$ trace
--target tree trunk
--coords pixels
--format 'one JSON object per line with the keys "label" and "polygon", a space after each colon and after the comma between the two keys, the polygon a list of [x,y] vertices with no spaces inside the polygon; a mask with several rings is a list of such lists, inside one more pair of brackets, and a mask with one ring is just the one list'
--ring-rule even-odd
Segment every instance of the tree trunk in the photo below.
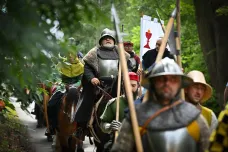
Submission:
{"label": "tree trunk", "polygon": [[224,106],[223,95],[224,89],[226,84],[228,80],[228,70],[225,69],[228,67],[228,62],[225,60],[228,60],[228,15],[220,15],[216,14],[216,10],[224,6],[228,6],[226,0],[193,0],[195,8],[196,14],[196,19],[201,46],[207,65],[210,77],[211,83],[216,92],[217,101],[222,108]]}

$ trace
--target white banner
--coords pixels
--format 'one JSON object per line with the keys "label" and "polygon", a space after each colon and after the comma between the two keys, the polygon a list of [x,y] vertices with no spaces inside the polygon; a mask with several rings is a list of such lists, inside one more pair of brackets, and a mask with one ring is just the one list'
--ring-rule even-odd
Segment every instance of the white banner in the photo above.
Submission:
{"label": "white banner", "polygon": [[[143,56],[145,52],[151,49],[154,49],[156,44],[157,39],[164,36],[164,32],[163,31],[160,23],[159,23],[157,18],[153,18],[155,19],[152,21],[150,16],[143,15],[142,19],[141,17],[140,35],[140,58],[142,61],[142,56]],[[167,46],[167,47],[169,51],[169,46]]]}

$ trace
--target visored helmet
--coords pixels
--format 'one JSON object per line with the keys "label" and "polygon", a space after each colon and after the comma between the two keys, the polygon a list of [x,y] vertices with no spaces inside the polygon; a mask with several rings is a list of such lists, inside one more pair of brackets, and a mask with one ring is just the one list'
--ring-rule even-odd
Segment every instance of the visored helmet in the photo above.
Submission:
{"label": "visored helmet", "polygon": [[151,71],[147,74],[147,78],[150,79],[152,79],[159,76],[170,75],[174,75],[181,76],[182,78],[182,83],[181,87],[184,88],[188,86],[193,83],[193,80],[189,77],[183,74],[182,70],[181,69],[178,65],[174,60],[167,57],[163,59],[162,60],[155,64]]}
{"label": "visored helmet", "polygon": [[107,28],[106,28],[101,32],[101,36],[99,40],[99,44],[101,45],[102,39],[107,36],[110,36],[114,41],[114,45],[116,43],[115,36],[115,35],[114,31],[111,30]]}

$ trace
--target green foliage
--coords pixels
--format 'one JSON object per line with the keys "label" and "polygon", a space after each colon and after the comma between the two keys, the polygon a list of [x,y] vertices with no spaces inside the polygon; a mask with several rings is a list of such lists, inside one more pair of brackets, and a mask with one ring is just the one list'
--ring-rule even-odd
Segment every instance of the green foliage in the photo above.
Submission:
{"label": "green foliage", "polygon": [[[185,73],[187,73],[192,70],[198,70],[203,72],[205,76],[208,83],[210,84],[210,78],[208,73],[207,68],[203,55],[200,45],[198,33],[195,21],[195,12],[194,7],[192,1],[186,0],[181,2],[181,30],[181,50],[182,62]],[[127,10],[128,12],[123,23],[126,27],[130,27],[128,31],[126,31],[130,33],[127,39],[130,39],[134,44],[134,49],[138,55],[139,54],[140,42],[140,15],[138,14],[143,14],[151,16],[153,18],[157,18],[156,10],[160,13],[161,19],[165,21],[165,25],[167,24],[170,14],[175,6],[175,1],[161,0],[145,1],[127,0],[131,4]],[[212,97],[205,105],[213,110],[217,113],[220,111],[219,107],[215,97],[215,90]],[[131,19],[134,20],[135,21],[131,21]]]}
{"label": "green foliage", "polygon": [[[56,65],[60,60],[58,56],[59,52],[63,56],[67,56],[68,51],[81,51],[85,54],[98,43],[100,37],[100,33],[105,27],[113,29],[113,25],[110,12],[111,5],[110,1],[98,0],[87,0],[83,1],[67,0],[44,0],[20,0],[14,1],[4,0],[0,2],[0,19],[2,24],[0,24],[0,65],[1,63],[0,76],[0,91],[7,97],[14,95],[21,98],[25,108],[30,102],[27,95],[24,92],[24,88],[28,88],[34,92],[43,90],[37,89],[40,82],[51,85],[51,82],[60,80]],[[115,0],[115,4],[124,32],[129,34],[123,40],[131,40],[134,44],[134,49],[139,55],[140,43],[140,17],[144,14],[157,18],[156,9],[167,25],[170,14],[175,6],[175,0],[127,0],[123,2],[120,0]],[[195,20],[195,11],[191,0],[181,1],[181,36],[182,58],[183,66],[186,72],[197,69],[204,73],[208,82],[210,81],[206,66],[200,46]],[[70,47],[68,39],[72,36],[75,40],[75,45]],[[220,8],[216,13],[225,13],[227,8]],[[214,104],[216,99],[214,97],[211,100]],[[64,37],[60,37],[61,33]]]}
{"label": "green foliage", "polygon": [[131,33],[132,33],[131,41],[133,42],[134,46],[134,50],[136,53],[137,54],[141,53],[140,52],[140,38],[139,40],[140,34],[140,26],[136,26],[132,29]]}
{"label": "green foliage", "polygon": [[223,15],[228,16],[228,6],[223,6],[219,8],[216,10],[216,15],[220,16]]}

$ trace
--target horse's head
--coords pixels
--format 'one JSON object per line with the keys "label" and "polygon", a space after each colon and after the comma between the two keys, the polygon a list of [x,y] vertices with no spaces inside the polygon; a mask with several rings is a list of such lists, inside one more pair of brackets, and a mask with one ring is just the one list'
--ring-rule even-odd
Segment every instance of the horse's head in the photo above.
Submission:
{"label": "horse's head", "polygon": [[72,87],[70,88],[69,88],[63,102],[63,112],[68,116],[70,123],[73,123],[74,121],[75,116],[76,112],[76,106],[79,99],[79,92],[77,88],[73,87]]}

